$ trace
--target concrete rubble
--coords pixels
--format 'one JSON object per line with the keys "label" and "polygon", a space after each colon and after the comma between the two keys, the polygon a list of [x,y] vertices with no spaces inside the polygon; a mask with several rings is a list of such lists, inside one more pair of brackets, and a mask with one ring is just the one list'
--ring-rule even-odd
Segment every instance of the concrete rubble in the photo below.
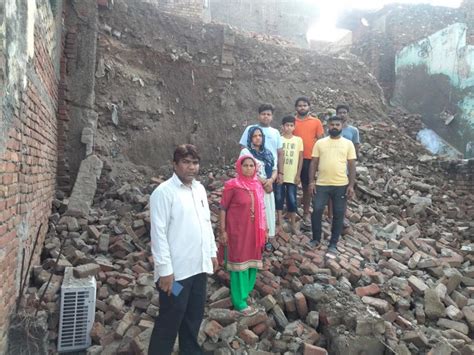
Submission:
{"label": "concrete rubble", "polygon": [[88,215],[96,190],[97,179],[100,177],[103,165],[102,161],[95,155],[90,155],[81,162],[79,170],[69,203],[67,211],[67,215],[78,216],[83,216]]}
{"label": "concrete rubble", "polygon": [[[220,269],[209,281],[209,298],[199,338],[205,350],[217,354],[247,353],[252,354],[384,354],[471,354],[474,346],[472,339],[474,323],[474,258],[471,249],[473,242],[473,195],[456,189],[445,181],[437,157],[419,162],[425,152],[418,146],[400,157],[395,154],[401,142],[393,137],[394,126],[379,124],[359,128],[367,138],[361,148],[362,161],[358,167],[357,199],[350,202],[347,215],[350,225],[339,243],[337,257],[326,253],[326,244],[318,251],[306,246],[311,234],[290,235],[283,230],[272,242],[275,252],[264,255],[264,269],[259,273],[252,299],[260,312],[246,319],[232,309],[229,293],[229,276]],[[76,277],[97,276],[97,299],[95,321],[92,331],[93,344],[87,354],[145,354],[154,320],[159,313],[158,295],[153,280],[153,265],[149,244],[149,195],[165,178],[156,176],[144,187],[113,182],[104,168],[90,212],[81,217],[65,216],[67,201],[60,194],[56,201],[42,255],[42,266],[35,267],[27,300],[34,304],[39,290],[43,290],[51,271],[54,275],[41,307],[49,312],[50,347],[54,350],[59,320],[59,292],[64,268],[72,265]],[[218,205],[224,181],[233,175],[233,169],[204,171],[201,179],[208,189],[213,223],[217,223]],[[62,238],[66,240],[60,262],[54,266]],[[373,142],[383,136],[385,144],[383,149]],[[325,234],[329,236],[329,224],[324,224]]]}

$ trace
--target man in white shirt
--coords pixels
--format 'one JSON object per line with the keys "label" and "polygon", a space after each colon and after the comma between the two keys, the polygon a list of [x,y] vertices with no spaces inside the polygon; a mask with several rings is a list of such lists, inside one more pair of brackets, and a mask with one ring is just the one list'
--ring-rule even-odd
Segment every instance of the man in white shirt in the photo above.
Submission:
{"label": "man in white shirt", "polygon": [[[198,333],[202,321],[207,293],[207,274],[213,273],[217,269],[216,246],[211,223],[207,195],[203,186],[195,179],[198,173],[200,158],[194,145],[187,144],[176,147],[173,159],[174,173],[172,177],[157,187],[150,197],[151,247],[155,269],[155,281],[159,293],[160,311],[153,330],[148,351],[149,355],[168,355],[172,353],[176,337],[179,332],[179,349],[181,354],[203,354],[197,340]],[[183,287],[179,295],[172,294],[174,281]]]}
{"label": "man in white shirt", "polygon": [[[258,109],[258,125],[262,130],[265,137],[265,148],[271,151],[278,169],[277,182],[283,182],[283,144],[280,133],[278,130],[270,126],[273,118],[274,106],[268,103],[260,105]],[[249,129],[256,125],[250,125],[245,128],[239,142],[241,148],[248,148],[249,139],[248,135]]]}

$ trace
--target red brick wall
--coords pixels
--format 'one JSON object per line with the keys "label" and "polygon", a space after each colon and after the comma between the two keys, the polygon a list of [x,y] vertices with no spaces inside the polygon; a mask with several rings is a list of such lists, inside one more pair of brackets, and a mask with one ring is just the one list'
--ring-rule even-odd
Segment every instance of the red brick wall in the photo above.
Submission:
{"label": "red brick wall", "polygon": [[[57,124],[56,120],[58,81],[54,66],[54,55],[50,43],[46,43],[46,37],[42,31],[40,24],[36,24],[34,41],[34,57],[30,59],[26,73],[27,81],[26,89],[20,92],[13,110],[13,121],[8,133],[6,144],[0,150],[0,354],[5,344],[5,336],[8,325],[9,315],[13,311],[19,292],[21,260],[23,251],[25,251],[25,267],[32,251],[32,247],[39,225],[44,223],[40,239],[36,248],[33,265],[37,263],[47,229],[52,200],[55,192],[55,179],[57,155]],[[11,62],[7,65],[16,65]]]}
{"label": "red brick wall", "polygon": [[68,151],[69,147],[67,143],[68,125],[70,118],[68,113],[67,86],[66,82],[68,59],[73,58],[77,35],[73,30],[69,29],[65,34],[64,32],[61,40],[64,51],[60,61],[60,80],[58,90],[58,112],[57,116],[58,120],[58,153],[57,174],[56,178],[58,191],[59,190],[70,194],[72,187],[71,174],[66,152]]}

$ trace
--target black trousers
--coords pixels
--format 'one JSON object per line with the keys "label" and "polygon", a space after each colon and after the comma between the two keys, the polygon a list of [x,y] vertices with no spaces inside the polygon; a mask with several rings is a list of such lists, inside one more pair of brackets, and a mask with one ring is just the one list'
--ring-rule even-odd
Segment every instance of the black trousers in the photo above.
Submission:
{"label": "black trousers", "polygon": [[344,215],[345,215],[347,199],[346,197],[347,185],[343,186],[324,186],[316,185],[316,193],[313,197],[313,210],[311,218],[312,220],[312,239],[320,243],[322,231],[322,216],[329,199],[332,199],[333,205],[333,215],[330,244],[330,247],[336,247],[338,241],[343,229]]}
{"label": "black trousers", "polygon": [[184,287],[179,296],[169,295],[159,290],[159,301],[160,305],[159,314],[155,321],[154,328],[151,337],[148,351],[148,355],[168,355],[172,353],[173,347],[177,336],[179,333],[179,353],[185,355],[201,355],[202,351],[197,341],[198,334],[203,317],[207,293],[207,273],[201,273],[183,280],[178,281]]}

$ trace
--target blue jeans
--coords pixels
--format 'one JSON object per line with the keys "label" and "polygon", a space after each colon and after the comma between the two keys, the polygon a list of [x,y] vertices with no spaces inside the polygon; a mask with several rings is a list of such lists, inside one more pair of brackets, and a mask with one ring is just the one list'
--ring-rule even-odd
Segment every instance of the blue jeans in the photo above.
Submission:
{"label": "blue jeans", "polygon": [[280,185],[277,184],[275,188],[275,198],[276,210],[283,210],[284,202],[286,197],[287,211],[291,213],[296,212],[297,204],[296,200],[297,196],[296,185],[289,183],[284,183]]}
{"label": "blue jeans", "polygon": [[336,246],[343,229],[343,224],[347,200],[346,195],[347,185],[344,186],[316,186],[316,193],[313,197],[313,211],[311,216],[312,226],[312,232],[313,240],[319,242],[321,241],[322,227],[322,215],[330,197],[333,202],[333,213],[330,246]]}

